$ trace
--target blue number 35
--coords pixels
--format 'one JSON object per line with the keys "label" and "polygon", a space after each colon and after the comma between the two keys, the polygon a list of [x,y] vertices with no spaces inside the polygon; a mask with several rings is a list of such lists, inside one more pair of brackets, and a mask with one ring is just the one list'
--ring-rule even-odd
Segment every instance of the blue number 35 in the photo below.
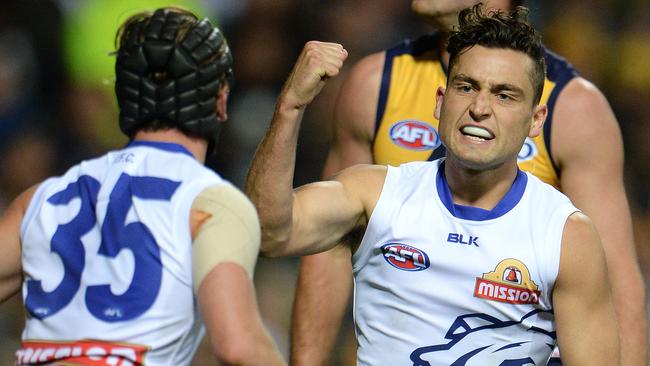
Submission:
{"label": "blue number 35", "polygon": [[[106,215],[101,226],[101,242],[97,255],[115,258],[122,249],[130,249],[134,258],[134,271],[131,283],[123,294],[117,295],[113,294],[109,284],[86,286],[85,302],[88,309],[93,316],[104,321],[111,322],[131,320],[141,315],[151,307],[159,292],[162,278],[162,267],[159,248],[149,228],[139,221],[126,224],[127,214],[132,205],[133,198],[169,201],[181,183],[159,177],[135,177],[122,173],[110,194]],[[64,270],[63,279],[51,293],[44,290],[40,280],[28,279],[25,304],[30,314],[39,319],[43,319],[56,313],[70,303],[80,288],[81,276],[85,266],[85,249],[80,238],[96,226],[95,208],[100,187],[100,182],[91,176],[83,175],[77,181],[70,184],[63,190],[51,196],[47,201],[53,205],[67,205],[75,198],[81,198],[81,207],[78,213],[70,222],[58,226],[51,240],[50,250],[60,256]]]}

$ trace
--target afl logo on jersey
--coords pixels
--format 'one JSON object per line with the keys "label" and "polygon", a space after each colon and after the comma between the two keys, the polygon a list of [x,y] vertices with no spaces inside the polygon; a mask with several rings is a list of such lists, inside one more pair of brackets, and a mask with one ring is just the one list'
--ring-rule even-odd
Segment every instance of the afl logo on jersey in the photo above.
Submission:
{"label": "afl logo on jersey", "polygon": [[420,151],[429,150],[433,150],[441,144],[437,131],[434,127],[424,122],[416,120],[404,120],[396,123],[390,128],[390,139],[397,145],[412,150]]}
{"label": "afl logo on jersey", "polygon": [[387,243],[382,246],[381,249],[384,259],[392,266],[398,269],[406,271],[420,271],[426,269],[430,266],[430,262],[428,256],[424,251],[408,245],[399,243]]}
{"label": "afl logo on jersey", "polygon": [[533,139],[529,137],[527,137],[518,155],[518,163],[520,163],[531,160],[538,155],[538,150],[536,145]]}

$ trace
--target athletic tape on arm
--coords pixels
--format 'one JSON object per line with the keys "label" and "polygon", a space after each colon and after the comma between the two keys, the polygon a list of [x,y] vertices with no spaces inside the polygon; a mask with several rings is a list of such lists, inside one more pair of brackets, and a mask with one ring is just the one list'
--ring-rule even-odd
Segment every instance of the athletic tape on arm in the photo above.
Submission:
{"label": "athletic tape on arm", "polygon": [[258,257],[261,236],[258,217],[255,208],[245,195],[236,188],[230,185],[220,185],[209,187],[202,191],[193,202],[192,210],[212,215],[203,222],[194,235],[192,253],[194,290],[196,294],[202,280],[217,264],[225,262],[233,262],[242,266],[252,279],[256,262]]}

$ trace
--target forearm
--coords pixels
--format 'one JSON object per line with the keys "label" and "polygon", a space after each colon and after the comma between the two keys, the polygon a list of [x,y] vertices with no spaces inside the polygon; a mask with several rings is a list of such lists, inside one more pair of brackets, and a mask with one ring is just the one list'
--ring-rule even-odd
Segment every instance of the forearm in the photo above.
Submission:
{"label": "forearm", "polygon": [[341,322],[346,311],[352,286],[352,275],[349,249],[345,247],[338,247],[326,252],[308,256],[302,258],[297,284],[292,316],[291,341],[291,364],[297,366],[306,365],[328,365],[338,335]]}
{"label": "forearm", "polygon": [[630,214],[624,191],[618,195],[618,206],[610,205],[610,214],[618,219],[610,220],[602,214],[598,214],[594,209],[589,208],[595,224],[601,234],[603,245],[607,257],[608,270],[619,333],[621,353],[621,365],[628,366],[648,366],[648,332],[645,284],[639,267],[634,244],[634,238]]}
{"label": "forearm", "polygon": [[273,246],[280,245],[289,239],[291,231],[293,200],[294,200],[293,183],[296,149],[300,121],[305,109],[289,107],[280,102],[276,109],[268,131],[257,150],[251,165],[246,181],[246,192],[257,208],[262,229],[262,253],[268,252]]}
{"label": "forearm", "polygon": [[240,344],[230,344],[227,349],[224,345],[217,345],[213,343],[212,347],[218,355],[219,364],[225,366],[255,366],[259,365],[280,366],[287,366],[286,362],[276,348],[269,335],[265,332],[258,332],[260,331],[241,335],[244,337],[232,342]]}
{"label": "forearm", "polygon": [[[647,314],[646,304],[645,285],[639,268],[634,245],[634,239],[630,215],[624,191],[620,190],[610,191],[608,200],[583,200],[578,203],[583,211],[591,217],[602,238],[602,243],[605,254],[615,313],[617,320],[621,351],[621,364],[627,366],[646,366],[648,361]],[[601,206],[607,207],[606,212]]]}
{"label": "forearm", "polygon": [[262,254],[272,254],[279,252],[287,245],[292,234],[293,210],[294,206],[293,181],[297,140],[301,120],[305,109],[321,91],[327,79],[338,74],[347,55],[342,45],[311,41],[306,44],[282,90],[270,126],[255,155],[247,178],[246,189],[247,193],[257,207],[262,229]]}
{"label": "forearm", "polygon": [[233,263],[220,263],[208,274],[199,287],[198,302],[202,317],[206,325],[211,346],[220,363],[224,365],[282,365],[286,364],[277,350],[270,336],[263,326],[257,307],[254,289],[246,271],[240,265]]}

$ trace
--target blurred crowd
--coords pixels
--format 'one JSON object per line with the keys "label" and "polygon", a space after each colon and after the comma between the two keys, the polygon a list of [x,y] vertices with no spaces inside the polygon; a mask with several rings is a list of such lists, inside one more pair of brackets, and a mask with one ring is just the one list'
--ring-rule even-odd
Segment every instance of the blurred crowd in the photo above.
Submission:
{"label": "blurred crowd", "polygon": [[[382,50],[406,38],[411,38],[431,30],[410,12],[408,1],[381,0],[75,0],[11,0],[4,3],[0,18],[0,191],[0,211],[22,190],[50,176],[59,174],[78,161],[126,144],[117,127],[117,106],[113,95],[114,35],[117,26],[133,12],[170,4],[183,6],[214,20],[226,35],[234,55],[235,85],[229,100],[229,119],[222,132],[218,152],[207,164],[241,188],[254,151],[270,120],[277,94],[304,43],[310,39],[338,42],[345,46],[350,55],[342,75],[332,80],[307,112],[299,143],[295,183],[302,184],[319,179],[332,134],[332,108],[338,88],[350,65],[365,55]],[[530,0],[525,2],[532,10],[532,20],[544,35],[544,42],[551,49],[564,56],[587,78],[593,81],[607,96],[619,120],[626,147],[626,184],[634,219],[637,250],[646,281],[650,279],[650,154],[650,0],[579,0]],[[288,354],[288,332],[298,259],[260,259],[255,278],[261,312],[267,326],[282,350]],[[19,295],[0,307],[0,365],[12,365],[14,352],[19,343],[23,314]],[[353,350],[345,339],[352,335],[353,327],[349,318],[342,330],[344,336],[334,360],[335,364],[348,364]],[[201,347],[193,365],[215,364],[206,347]]]}

